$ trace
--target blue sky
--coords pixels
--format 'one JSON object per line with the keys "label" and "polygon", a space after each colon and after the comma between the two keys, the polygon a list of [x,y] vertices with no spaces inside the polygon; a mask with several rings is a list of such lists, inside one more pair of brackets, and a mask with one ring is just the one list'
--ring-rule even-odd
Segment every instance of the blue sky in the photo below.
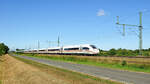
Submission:
{"label": "blue sky", "polygon": [[[149,0],[0,0],[0,42],[3,42],[8,45],[11,49],[18,48],[37,48],[37,42],[39,39],[41,48],[48,48],[48,41],[56,41],[59,34],[60,34],[61,45],[65,45],[88,44],[94,44],[101,49],[105,49],[105,50],[113,48],[117,48],[138,49],[138,38],[135,33],[136,31],[138,34],[138,28],[132,27],[126,27],[126,37],[121,36],[122,27],[116,25],[116,16],[120,16],[120,23],[135,24],[139,25],[139,11],[143,11],[143,28],[144,26],[143,35],[143,48],[150,48],[150,38],[149,40],[150,32],[150,11]],[[54,42],[50,46],[58,46]]]}

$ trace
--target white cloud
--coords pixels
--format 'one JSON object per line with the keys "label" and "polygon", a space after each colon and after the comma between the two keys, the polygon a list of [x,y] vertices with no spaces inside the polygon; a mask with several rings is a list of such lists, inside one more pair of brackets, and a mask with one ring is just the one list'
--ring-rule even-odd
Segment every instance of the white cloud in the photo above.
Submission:
{"label": "white cloud", "polygon": [[147,9],[143,9],[143,12],[147,12],[149,10]]}
{"label": "white cloud", "polygon": [[97,14],[97,16],[105,16],[105,11],[102,9],[100,9]]}

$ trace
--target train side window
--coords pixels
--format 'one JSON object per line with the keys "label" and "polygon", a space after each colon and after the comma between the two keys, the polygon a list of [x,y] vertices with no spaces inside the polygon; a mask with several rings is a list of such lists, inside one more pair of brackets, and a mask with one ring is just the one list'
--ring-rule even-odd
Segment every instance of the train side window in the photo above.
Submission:
{"label": "train side window", "polygon": [[64,50],[69,50],[69,48],[65,48]]}
{"label": "train side window", "polygon": [[79,50],[79,48],[66,48],[63,50]]}
{"label": "train side window", "polygon": [[44,50],[38,50],[41,51],[46,51]]}
{"label": "train side window", "polygon": [[48,49],[48,51],[59,51],[59,49]]}
{"label": "train side window", "polygon": [[85,50],[89,50],[89,48],[88,47],[84,47],[81,49]]}

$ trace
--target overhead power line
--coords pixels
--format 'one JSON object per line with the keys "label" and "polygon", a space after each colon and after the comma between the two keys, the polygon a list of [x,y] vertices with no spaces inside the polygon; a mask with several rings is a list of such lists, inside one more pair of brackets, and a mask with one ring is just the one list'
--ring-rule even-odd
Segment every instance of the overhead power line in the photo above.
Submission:
{"label": "overhead power line", "polygon": [[143,28],[142,23],[142,12],[139,12],[139,25],[127,24],[120,24],[119,20],[119,16],[117,16],[117,23],[115,24],[123,26],[123,31],[122,35],[125,36],[125,27],[128,26],[133,27],[137,27],[139,30],[139,35],[138,33],[139,41],[139,55],[142,55],[142,48],[143,44],[142,33]]}

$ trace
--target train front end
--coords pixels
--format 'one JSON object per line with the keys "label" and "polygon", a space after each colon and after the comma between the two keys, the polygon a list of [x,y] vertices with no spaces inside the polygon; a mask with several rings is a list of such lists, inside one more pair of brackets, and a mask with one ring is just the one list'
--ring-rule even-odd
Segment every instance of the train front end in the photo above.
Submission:
{"label": "train front end", "polygon": [[93,49],[90,50],[92,50],[92,54],[99,54],[100,51],[99,50],[95,45],[91,45],[89,46]]}

